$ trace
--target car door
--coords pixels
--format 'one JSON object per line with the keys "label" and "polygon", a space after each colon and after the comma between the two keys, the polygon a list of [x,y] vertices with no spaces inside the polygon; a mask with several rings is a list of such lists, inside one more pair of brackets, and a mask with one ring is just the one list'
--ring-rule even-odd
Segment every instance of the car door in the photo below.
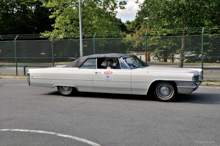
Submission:
{"label": "car door", "polygon": [[95,91],[98,92],[116,93],[125,93],[130,94],[131,92],[131,70],[126,68],[112,69],[101,69],[97,68],[99,69],[95,69],[93,79],[93,83]]}
{"label": "car door", "polygon": [[80,68],[79,66],[77,73],[73,74],[75,75],[74,79],[75,77],[77,84],[77,88],[79,91],[83,91],[92,92],[94,91],[93,84],[93,78],[96,67],[96,58],[90,58],[92,59],[87,59],[83,64]]}

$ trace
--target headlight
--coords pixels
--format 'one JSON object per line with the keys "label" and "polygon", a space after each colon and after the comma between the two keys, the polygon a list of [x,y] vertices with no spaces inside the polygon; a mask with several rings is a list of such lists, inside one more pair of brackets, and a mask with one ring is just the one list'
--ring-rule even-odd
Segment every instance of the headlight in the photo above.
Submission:
{"label": "headlight", "polygon": [[196,81],[197,83],[196,78],[194,75],[192,78],[192,80],[194,84],[195,85],[196,85]]}
{"label": "headlight", "polygon": [[196,81],[195,76],[193,76],[192,79],[192,81]]}

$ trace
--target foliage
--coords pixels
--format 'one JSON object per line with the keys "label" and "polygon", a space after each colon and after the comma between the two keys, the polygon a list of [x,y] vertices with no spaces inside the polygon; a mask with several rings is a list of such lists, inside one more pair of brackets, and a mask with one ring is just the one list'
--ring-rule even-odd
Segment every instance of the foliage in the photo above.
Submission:
{"label": "foliage", "polygon": [[220,38],[220,35],[214,34],[216,35],[204,35],[204,62],[209,63],[219,63],[220,61],[220,48],[219,50],[220,45],[219,47],[220,44],[216,42],[219,42]]}
{"label": "foliage", "polygon": [[[119,26],[120,22],[114,20],[117,13],[116,9],[118,8],[118,7],[122,9],[126,8],[123,6],[127,3],[124,1],[120,1],[118,5],[116,0],[84,0],[81,2],[82,20],[82,28],[84,33],[84,37],[90,37],[92,36],[87,36],[87,32],[100,32],[105,33],[111,31],[119,31]],[[51,18],[55,18],[55,22],[52,26],[54,27],[53,31],[46,31],[42,34],[45,36],[51,36],[55,35],[57,39],[70,38],[78,38],[79,36],[79,1],[77,0],[52,0],[50,1],[45,3],[44,5],[49,8],[53,8],[55,10],[50,17]]]}
{"label": "foliage", "polygon": [[53,28],[49,25],[54,22],[54,19],[49,19],[49,16],[52,10],[50,8],[42,7],[42,2],[38,0],[19,0],[21,1],[15,0],[2,0],[4,1],[0,1],[0,34],[38,34],[43,31],[48,30],[50,31]]}
{"label": "foliage", "polygon": [[[219,10],[220,2],[220,1],[212,0],[207,1],[195,0],[145,0],[141,6],[140,5],[141,10],[138,13],[138,20],[142,20],[142,23],[149,28],[154,31],[160,31],[166,29],[178,28],[182,28],[182,42],[180,54],[180,67],[183,67],[184,56],[184,52],[186,40],[185,37],[186,33],[186,29],[190,27],[196,27],[212,25],[219,25],[220,23],[220,17],[218,17],[220,13],[220,8]],[[161,52],[164,48],[160,47],[162,48],[161,49],[157,51]],[[176,31],[177,34],[180,31]],[[165,34],[162,35],[166,35],[166,32]]]}
{"label": "foliage", "polygon": [[125,23],[126,27],[127,27],[127,31],[130,32],[135,32],[135,30],[137,30],[141,28],[141,24],[137,22],[137,19],[136,19],[132,21],[127,20]]}
{"label": "foliage", "polygon": [[127,25],[126,27],[125,23],[122,22],[121,19],[115,18],[115,20],[118,24],[121,32],[126,32],[127,30]]}
{"label": "foliage", "polygon": [[[146,31],[142,29],[144,28],[142,27],[141,29],[137,30],[136,30],[134,34],[129,34],[125,35],[125,38],[123,40],[124,43],[127,49],[127,50],[132,51],[138,51],[143,52],[144,50],[144,46],[145,44],[143,36],[144,36],[144,31],[145,31],[146,34]],[[127,23],[130,21],[125,22]]]}
{"label": "foliage", "polygon": [[218,25],[220,24],[220,20],[219,16],[220,12],[219,5],[220,7],[220,1],[212,0],[205,1],[197,0],[145,0],[141,6],[140,5],[141,10],[138,12],[138,16],[141,21],[151,29],[153,30],[163,28],[169,29],[176,28],[196,27],[207,26],[213,26]]}

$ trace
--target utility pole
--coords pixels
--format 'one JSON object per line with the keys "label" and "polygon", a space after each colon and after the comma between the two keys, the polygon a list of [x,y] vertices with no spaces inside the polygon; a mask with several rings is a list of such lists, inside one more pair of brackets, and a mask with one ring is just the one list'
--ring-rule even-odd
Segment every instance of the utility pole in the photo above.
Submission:
{"label": "utility pole", "polygon": [[82,34],[82,26],[81,13],[81,0],[79,0],[79,20],[80,34],[80,57],[84,56],[83,55],[83,47]]}

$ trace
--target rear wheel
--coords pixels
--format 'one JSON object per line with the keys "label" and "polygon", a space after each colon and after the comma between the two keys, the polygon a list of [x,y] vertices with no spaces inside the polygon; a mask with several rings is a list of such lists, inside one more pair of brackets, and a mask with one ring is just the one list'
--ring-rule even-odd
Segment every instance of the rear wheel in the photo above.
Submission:
{"label": "rear wheel", "polygon": [[170,101],[174,99],[176,95],[176,91],[174,87],[171,83],[167,82],[161,82],[157,84],[155,89],[154,96],[155,96],[157,100],[164,101]]}
{"label": "rear wheel", "polygon": [[64,95],[65,96],[71,95],[73,92],[73,87],[65,86],[58,86],[57,88],[60,94]]}

